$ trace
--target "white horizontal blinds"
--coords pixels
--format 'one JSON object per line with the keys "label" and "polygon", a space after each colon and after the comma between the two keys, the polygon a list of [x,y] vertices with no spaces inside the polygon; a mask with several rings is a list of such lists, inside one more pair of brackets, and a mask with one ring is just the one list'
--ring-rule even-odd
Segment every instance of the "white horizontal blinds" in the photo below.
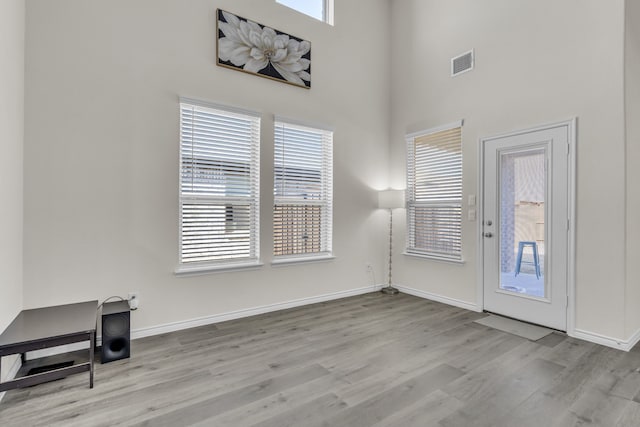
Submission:
{"label": "white horizontal blinds", "polygon": [[275,198],[274,213],[274,256],[283,256],[321,255],[331,253],[332,217],[332,132],[320,129],[310,128],[276,120],[274,136],[274,194]]}
{"label": "white horizontal blinds", "polygon": [[259,184],[259,146],[260,120],[257,115],[247,114],[184,102],[180,104],[181,110],[180,147],[181,156],[180,207],[181,228],[180,259],[182,264],[209,263],[256,260],[258,256]]}
{"label": "white horizontal blinds", "polygon": [[418,136],[407,137],[407,178],[408,216],[409,232],[407,236],[407,251],[409,252],[457,260],[461,259],[462,243],[462,160],[461,127],[458,127]]}

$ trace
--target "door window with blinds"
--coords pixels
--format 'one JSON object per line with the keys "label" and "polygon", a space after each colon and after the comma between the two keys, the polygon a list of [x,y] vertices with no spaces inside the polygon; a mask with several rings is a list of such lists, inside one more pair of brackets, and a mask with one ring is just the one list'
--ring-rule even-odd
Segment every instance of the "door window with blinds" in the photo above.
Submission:
{"label": "door window with blinds", "polygon": [[407,136],[407,253],[460,262],[462,258],[462,157],[461,130],[462,122],[453,124]]}
{"label": "door window with blinds", "polygon": [[332,131],[297,125],[276,119],[274,137],[274,236],[274,257],[276,261],[290,258],[331,256],[332,247]]}
{"label": "door window with blinds", "polygon": [[178,272],[229,266],[245,263],[254,264],[258,262],[259,228],[259,149],[260,121],[258,114],[210,105],[196,101],[181,99],[180,108],[180,264]]}

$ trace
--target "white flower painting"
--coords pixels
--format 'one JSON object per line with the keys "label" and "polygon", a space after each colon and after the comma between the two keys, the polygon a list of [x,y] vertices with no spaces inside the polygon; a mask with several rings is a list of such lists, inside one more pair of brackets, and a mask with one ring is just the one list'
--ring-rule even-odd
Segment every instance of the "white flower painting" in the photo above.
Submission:
{"label": "white flower painting", "polygon": [[218,9],[217,16],[218,41],[217,46],[217,63],[222,66],[240,70],[307,88],[311,87],[311,42],[298,38],[259,24],[228,12]]}

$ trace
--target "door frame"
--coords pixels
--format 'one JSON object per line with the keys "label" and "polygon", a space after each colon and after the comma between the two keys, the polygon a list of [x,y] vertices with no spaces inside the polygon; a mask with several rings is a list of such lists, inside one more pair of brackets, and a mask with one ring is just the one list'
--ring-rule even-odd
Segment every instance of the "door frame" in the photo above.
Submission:
{"label": "door frame", "polygon": [[521,135],[528,133],[563,127],[567,129],[569,147],[567,168],[568,180],[568,187],[567,191],[568,203],[567,264],[567,335],[574,336],[575,330],[575,248],[576,204],[576,156],[577,134],[577,117],[563,121],[540,125],[529,128],[478,138],[478,173],[477,186],[478,202],[476,206],[478,211],[476,227],[476,244],[478,249],[477,266],[477,287],[476,291],[477,307],[481,313],[484,309],[484,248],[482,235],[484,219],[484,153],[485,143],[490,140]]}

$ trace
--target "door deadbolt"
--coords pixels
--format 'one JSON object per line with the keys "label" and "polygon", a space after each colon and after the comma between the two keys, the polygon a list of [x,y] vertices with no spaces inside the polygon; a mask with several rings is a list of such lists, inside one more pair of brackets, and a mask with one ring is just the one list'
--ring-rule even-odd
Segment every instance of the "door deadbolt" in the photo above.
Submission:
{"label": "door deadbolt", "polygon": [[491,226],[493,224],[491,220],[487,220],[486,223],[487,226]]}

